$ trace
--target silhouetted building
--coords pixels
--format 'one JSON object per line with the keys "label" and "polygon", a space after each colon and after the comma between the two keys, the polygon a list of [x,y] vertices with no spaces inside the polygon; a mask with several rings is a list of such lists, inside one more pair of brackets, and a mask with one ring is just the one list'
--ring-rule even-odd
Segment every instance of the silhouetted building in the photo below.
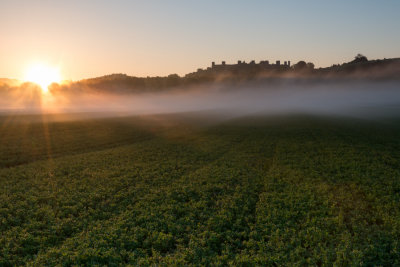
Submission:
{"label": "silhouetted building", "polygon": [[256,63],[255,60],[252,60],[248,63],[242,60],[238,60],[236,64],[227,64],[226,61],[221,61],[221,64],[217,64],[213,61],[210,67],[205,70],[198,69],[197,73],[207,74],[207,71],[211,71],[214,73],[230,71],[236,73],[258,72],[271,70],[275,69],[290,68],[290,61],[284,61],[284,63],[282,66],[280,60],[276,60],[276,64],[272,64],[267,60]]}

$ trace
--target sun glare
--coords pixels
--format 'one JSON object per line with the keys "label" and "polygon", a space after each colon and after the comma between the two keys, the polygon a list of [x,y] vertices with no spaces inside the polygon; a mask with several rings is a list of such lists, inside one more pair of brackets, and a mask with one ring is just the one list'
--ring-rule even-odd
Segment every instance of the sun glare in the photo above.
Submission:
{"label": "sun glare", "polygon": [[30,67],[27,72],[25,78],[26,81],[32,82],[39,85],[41,88],[43,93],[49,92],[48,91],[48,86],[53,83],[60,83],[61,81],[61,76],[58,68],[50,67],[46,65],[40,64],[35,64]]}

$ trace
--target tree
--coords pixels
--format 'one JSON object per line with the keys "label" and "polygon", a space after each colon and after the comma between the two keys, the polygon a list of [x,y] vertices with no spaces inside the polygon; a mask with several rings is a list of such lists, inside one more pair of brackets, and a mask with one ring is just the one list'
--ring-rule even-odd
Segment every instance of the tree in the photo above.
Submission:
{"label": "tree", "polygon": [[313,70],[315,66],[312,62],[308,62],[307,65],[307,69]]}
{"label": "tree", "polygon": [[301,70],[306,68],[307,67],[307,63],[304,61],[300,61],[294,65],[293,68],[296,70]]}
{"label": "tree", "polygon": [[368,62],[368,61],[367,57],[359,53],[359,54],[356,55],[355,58],[351,63],[357,63],[364,62]]}

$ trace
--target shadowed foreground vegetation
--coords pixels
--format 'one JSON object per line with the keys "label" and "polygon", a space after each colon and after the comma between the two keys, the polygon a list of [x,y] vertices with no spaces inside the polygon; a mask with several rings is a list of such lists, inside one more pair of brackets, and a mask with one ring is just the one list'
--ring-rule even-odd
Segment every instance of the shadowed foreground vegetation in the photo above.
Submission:
{"label": "shadowed foreground vegetation", "polygon": [[0,266],[31,265],[40,266],[69,265],[186,265],[190,264],[211,265],[316,265],[321,266],[376,265],[387,266],[400,265],[400,122],[376,123],[345,119],[302,117],[249,118],[201,127],[178,116],[134,117],[64,121],[52,120],[45,116],[34,119],[24,116],[0,117]]}

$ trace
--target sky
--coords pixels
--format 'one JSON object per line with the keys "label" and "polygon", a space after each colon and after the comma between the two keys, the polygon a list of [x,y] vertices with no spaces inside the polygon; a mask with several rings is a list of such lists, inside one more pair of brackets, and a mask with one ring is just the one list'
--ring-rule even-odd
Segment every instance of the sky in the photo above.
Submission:
{"label": "sky", "polygon": [[134,76],[163,76],[174,73],[182,75],[210,66],[212,61],[234,63],[238,60],[271,60],[289,60],[294,63],[303,60],[314,63],[318,68],[351,61],[358,52],[372,59],[400,57],[400,0],[373,1],[369,0],[338,0],[334,1],[314,0],[279,0],[274,1],[262,0],[243,1],[231,0],[148,0],[144,1],[122,0],[107,1],[97,0],[25,0],[0,0],[0,78],[24,79],[27,67],[37,62],[59,67],[64,80],[76,80],[116,73],[124,73]]}

